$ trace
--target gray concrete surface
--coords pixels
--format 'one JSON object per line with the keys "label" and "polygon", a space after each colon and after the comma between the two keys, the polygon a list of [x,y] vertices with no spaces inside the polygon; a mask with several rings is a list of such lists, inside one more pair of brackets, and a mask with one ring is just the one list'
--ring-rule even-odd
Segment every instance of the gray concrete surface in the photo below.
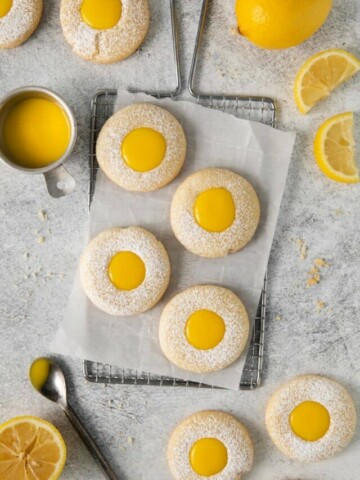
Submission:
{"label": "gray concrete surface", "polygon": [[[232,91],[273,96],[279,105],[279,128],[296,129],[298,136],[269,265],[269,292],[265,374],[263,387],[256,392],[197,391],[189,390],[91,385],[82,379],[81,360],[62,359],[69,375],[70,399],[123,480],[170,480],[166,462],[166,442],[171,429],[184,417],[199,409],[222,409],[234,414],[248,426],[255,444],[256,458],[254,470],[245,478],[259,480],[354,480],[359,478],[359,430],[350,446],[337,458],[313,465],[300,465],[284,458],[268,438],[263,421],[266,400],[277,385],[299,373],[323,373],[341,381],[350,391],[358,406],[360,398],[359,327],[360,292],[359,233],[360,229],[359,186],[346,186],[328,181],[315,166],[311,149],[313,133],[322,120],[340,111],[360,110],[359,77],[349,82],[307,117],[300,117],[295,108],[291,90],[295,72],[305,58],[316,51],[333,46],[346,48],[360,55],[360,6],[357,0],[335,0],[333,11],[326,25],[309,41],[297,48],[282,52],[260,51],[233,34],[232,2],[214,1],[213,21],[210,25],[199,86],[210,91]],[[0,52],[0,94],[26,84],[49,86],[64,96],[74,108],[79,126],[79,139],[73,156],[67,165],[78,181],[76,193],[60,201],[49,198],[42,178],[20,175],[0,165],[0,243],[1,247],[0,358],[0,422],[19,414],[39,415],[52,421],[60,428],[68,446],[68,460],[62,479],[67,480],[100,480],[103,476],[60,411],[32,391],[27,380],[27,368],[34,357],[45,354],[64,311],[83,240],[87,219],[89,97],[99,88],[111,87],[172,85],[171,54],[166,15],[158,0],[152,0],[153,20],[149,37],[139,52],[125,62],[110,66],[91,65],[73,56],[62,35],[58,16],[59,0],[46,0],[43,19],[38,30],[24,46],[14,50]],[[181,54],[184,80],[188,75],[201,0],[182,0],[177,7],[181,26]],[[329,263],[318,286],[306,289],[307,273],[316,257],[324,258]],[[296,239],[302,239],[308,247],[308,257],[301,261]],[[42,222],[38,216],[39,208],[47,211],[49,220]],[[37,243],[38,235],[45,236],[45,244]],[[325,303],[325,307],[318,312],[317,300]]]}

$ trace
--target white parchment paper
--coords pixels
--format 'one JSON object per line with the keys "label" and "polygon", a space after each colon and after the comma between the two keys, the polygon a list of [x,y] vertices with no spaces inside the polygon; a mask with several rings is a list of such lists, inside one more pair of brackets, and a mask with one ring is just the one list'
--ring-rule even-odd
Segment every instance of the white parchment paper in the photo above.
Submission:
{"label": "white parchment paper", "polygon": [[[77,273],[63,322],[50,348],[56,352],[132,369],[207,383],[221,387],[237,390],[245,361],[246,353],[230,367],[220,372],[203,375],[186,372],[175,367],[162,355],[158,339],[158,321],[165,303],[178,291],[196,284],[218,284],[231,289],[241,297],[251,320],[255,317],[285,184],[295,138],[295,134],[283,132],[264,125],[239,119],[233,116],[192,103],[167,99],[158,100],[143,94],[131,94],[119,93],[116,109],[134,102],[148,102],[160,105],[172,112],[183,125],[188,143],[186,163],[180,175],[169,185],[158,191],[147,193],[128,192],[115,185],[99,170],[90,216],[90,238],[108,227],[138,225],[151,230],[164,244],[169,254],[172,270],[170,285],[161,302],[151,310],[138,316],[124,318],[107,315],[93,305],[84,294]],[[226,168],[241,174],[251,182],[259,196],[261,207],[261,218],[259,227],[253,240],[242,250],[225,258],[212,260],[200,258],[186,251],[173,235],[169,221],[170,204],[175,189],[190,173],[206,167],[217,167]]]}

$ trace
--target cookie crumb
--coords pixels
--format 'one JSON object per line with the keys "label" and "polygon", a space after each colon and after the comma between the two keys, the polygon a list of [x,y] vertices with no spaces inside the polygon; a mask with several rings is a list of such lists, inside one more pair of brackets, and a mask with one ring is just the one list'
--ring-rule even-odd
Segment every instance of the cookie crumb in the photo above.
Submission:
{"label": "cookie crumb", "polygon": [[316,308],[317,312],[320,312],[325,306],[325,302],[321,301],[322,300],[317,300],[316,303]]}
{"label": "cookie crumb", "polygon": [[318,284],[320,281],[320,276],[318,276],[318,278],[311,277],[307,279],[307,283],[306,284],[307,288],[311,287]]}
{"label": "cookie crumb", "polygon": [[308,271],[309,278],[307,280],[306,286],[309,287],[316,285],[319,283],[321,278],[320,273],[320,269],[323,268],[328,267],[329,265],[324,259],[320,258],[316,258],[313,263],[313,267]]}
{"label": "cookie crumb", "polygon": [[276,315],[275,318],[275,320],[279,321],[279,319],[280,321],[282,317],[280,315]]}
{"label": "cookie crumb", "polygon": [[338,208],[334,210],[334,214],[336,217],[340,217],[344,215],[345,215],[345,211],[341,208]]}
{"label": "cookie crumb", "polygon": [[307,246],[304,244],[301,249],[300,254],[300,259],[303,260],[307,258]]}
{"label": "cookie crumb", "polygon": [[329,265],[324,259],[320,258],[316,258],[314,261],[314,265],[319,268],[325,268],[329,266]]}
{"label": "cookie crumb", "polygon": [[23,254],[23,258],[27,260],[30,256],[29,252],[24,252]]}
{"label": "cookie crumb", "polygon": [[297,239],[296,242],[296,244],[300,253],[300,259],[303,260],[307,258],[307,254],[308,248],[304,241],[301,239]]}
{"label": "cookie crumb", "polygon": [[239,34],[239,30],[237,26],[234,26],[230,28],[230,32],[232,36],[238,36]]}
{"label": "cookie crumb", "polygon": [[41,209],[38,212],[39,219],[43,222],[47,220],[48,218],[47,212],[45,210]]}
{"label": "cookie crumb", "polygon": [[313,278],[315,279],[317,283],[319,283],[321,278],[319,273],[317,271],[314,275],[313,273]]}
{"label": "cookie crumb", "polygon": [[134,438],[130,436],[128,436],[127,440],[128,444],[132,446],[133,444],[134,446]]}
{"label": "cookie crumb", "polygon": [[45,237],[40,235],[37,237],[37,242],[40,244],[44,244],[45,242]]}

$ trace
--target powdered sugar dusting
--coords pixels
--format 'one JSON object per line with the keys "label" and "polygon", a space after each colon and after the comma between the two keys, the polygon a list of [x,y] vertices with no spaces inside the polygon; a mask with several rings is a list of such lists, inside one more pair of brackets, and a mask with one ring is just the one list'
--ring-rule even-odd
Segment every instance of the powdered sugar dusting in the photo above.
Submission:
{"label": "powdered sugar dusting", "polygon": [[[253,236],[259,223],[260,211],[259,201],[255,191],[248,181],[239,175],[224,169],[210,168],[196,172],[188,177],[178,188],[174,195],[171,207],[171,223],[175,236],[188,250],[200,256],[213,258],[225,256],[242,248],[248,243]],[[200,227],[194,218],[193,209],[196,198],[202,192],[209,189],[225,187],[232,195],[236,210],[235,220],[229,228],[222,232],[209,232]]]}
{"label": "powdered sugar dusting", "polygon": [[[184,132],[180,124],[173,115],[166,110],[153,104],[134,104],[121,109],[107,121],[100,133],[97,144],[97,159],[105,174],[113,181],[126,189],[134,191],[150,191],[160,188],[171,181],[179,172],[184,162],[186,153],[186,141]],[[128,167],[121,157],[121,145],[127,134],[133,130],[142,127],[152,128],[162,134],[166,143],[166,151],[164,159],[157,168],[147,172],[138,172]]]}
{"label": "powdered sugar dusting", "polygon": [[[354,434],[356,423],[356,412],[354,404],[348,392],[338,383],[325,377],[317,375],[303,375],[295,378],[280,387],[273,395],[268,404],[266,412],[266,423],[270,436],[279,449],[284,453],[294,459],[303,462],[311,462],[323,460],[340,452],[348,443]],[[290,426],[289,417],[295,407],[304,401],[314,401],[320,403],[328,410],[330,417],[330,427],[326,434],[319,440],[312,442],[306,441],[295,435]]]}
{"label": "powdered sugar dusting", "polygon": [[[162,314],[159,327],[160,345],[166,357],[177,366],[186,370],[203,373],[217,371],[230,365],[240,356],[247,342],[249,333],[249,322],[247,313],[244,306],[238,297],[231,291],[221,287],[209,285],[191,287],[181,292],[172,298],[165,307]],[[185,334],[186,322],[191,314],[203,308],[217,313],[223,320],[225,324],[225,335],[221,342],[214,348],[207,350],[198,350],[187,341]]]}
{"label": "powdered sugar dusting", "polygon": [[[94,304],[108,314],[122,316],[137,314],[149,309],[162,297],[168,285],[170,276],[170,262],[166,251],[161,242],[157,240],[155,236],[143,228],[137,227],[129,227],[124,229],[118,228],[112,228],[102,232],[92,240],[83,253],[80,262],[80,272],[81,280],[85,293]],[[108,273],[108,266],[112,256],[121,251],[130,251],[136,254],[143,260],[146,270],[145,278],[142,284],[135,289],[128,291],[118,289],[111,283]]]}
{"label": "powdered sugar dusting", "polygon": [[41,0],[13,0],[13,4],[10,10],[4,17],[0,18],[0,48],[14,47],[22,43],[30,36],[37,26],[41,17],[43,1]]}
{"label": "powdered sugar dusting", "polygon": [[210,477],[215,480],[240,480],[244,474],[250,471],[252,467],[254,454],[251,439],[246,429],[237,419],[230,415],[219,411],[203,411],[195,414],[184,420],[173,432],[168,445],[168,459],[171,472],[176,480],[196,480],[205,478],[199,475],[192,469],[189,458],[190,451],[193,444],[201,438],[215,438],[221,441],[227,449],[228,458],[228,462],[225,468],[217,474]]}
{"label": "powdered sugar dusting", "polygon": [[81,16],[81,6],[84,0],[62,0],[61,7],[61,23],[65,37],[75,53],[85,59],[101,63],[108,63],[118,61],[129,56],[138,48],[145,38],[148,29],[150,14],[147,0],[122,0],[122,15],[117,25],[110,29],[98,30],[91,27],[84,22]]}

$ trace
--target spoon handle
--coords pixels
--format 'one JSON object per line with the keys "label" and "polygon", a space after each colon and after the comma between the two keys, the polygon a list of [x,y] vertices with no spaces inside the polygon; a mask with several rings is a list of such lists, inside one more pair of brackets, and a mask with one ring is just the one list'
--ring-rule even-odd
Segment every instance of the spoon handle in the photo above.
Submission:
{"label": "spoon handle", "polygon": [[111,480],[118,480],[115,474],[107,461],[103,455],[95,442],[87,430],[82,423],[73,409],[69,403],[64,407],[64,411],[69,420],[88,449],[94,459],[97,461],[106,477]]}

